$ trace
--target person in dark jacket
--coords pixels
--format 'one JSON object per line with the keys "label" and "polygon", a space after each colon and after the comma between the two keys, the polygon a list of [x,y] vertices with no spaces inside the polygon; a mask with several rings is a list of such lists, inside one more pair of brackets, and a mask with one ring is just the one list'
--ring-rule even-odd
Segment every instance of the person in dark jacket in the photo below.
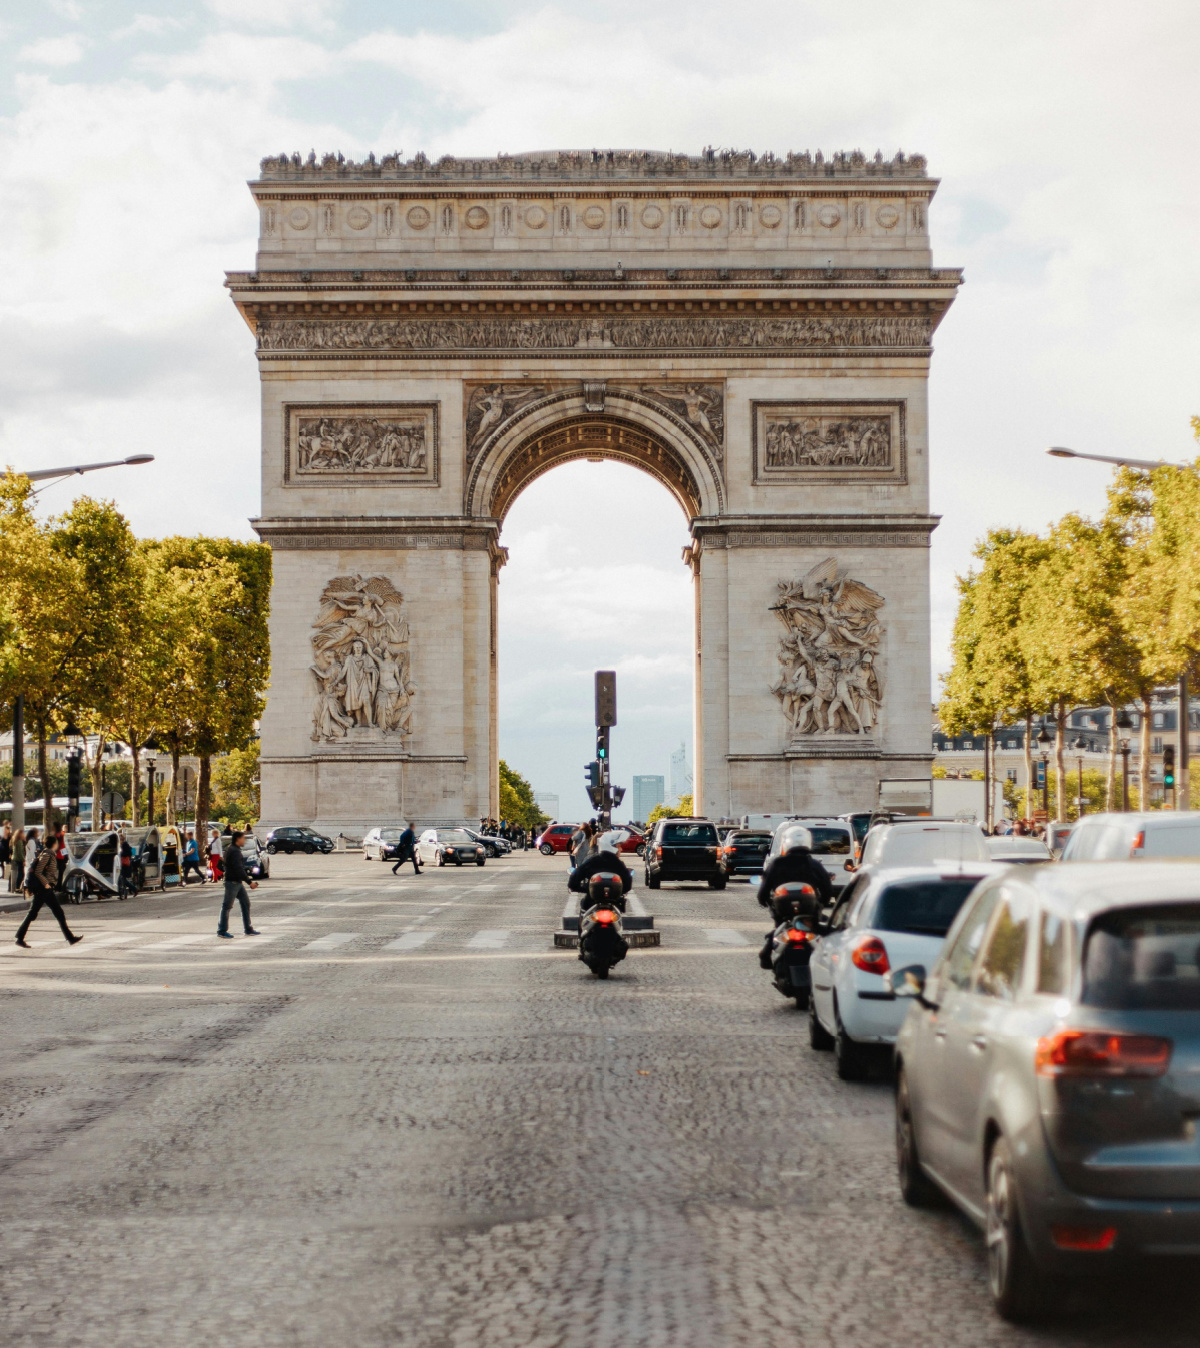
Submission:
{"label": "person in dark jacket", "polygon": [[420,875],[421,869],[416,851],[416,835],[410,824],[406,826],[397,842],[396,860],[392,873],[396,874],[406,861],[411,860],[416,874]]}
{"label": "person in dark jacket", "polygon": [[[811,885],[816,892],[815,911],[806,915],[814,920],[832,900],[832,885],[828,872],[811,854],[812,836],[808,829],[799,826],[785,834],[781,853],[770,861],[764,871],[757,895],[758,901],[763,907],[771,909],[774,888],[787,883],[799,883]],[[774,927],[767,935],[760,957],[760,962],[764,968],[770,968],[770,954],[774,933]],[[778,916],[773,910],[772,917]]]}
{"label": "person in dark jacket", "polygon": [[[48,907],[57,920],[63,935],[69,944],[73,945],[84,938],[71,932],[61,906],[56,898],[54,890],[57,883],[58,863],[51,837],[48,844],[39,849],[29,868],[25,883],[32,896],[30,908],[16,933],[15,941],[18,946],[29,948],[25,938],[30,926],[43,906]],[[30,829],[29,836],[31,841],[36,838],[36,830]]]}
{"label": "person in dark jacket", "polygon": [[250,879],[240,845],[245,835],[241,830],[231,834],[229,845],[224,857],[224,896],[217,933],[219,937],[233,939],[228,929],[229,916],[235,899],[240,903],[245,935],[256,935],[260,933],[251,925],[250,902],[246,887],[257,889],[257,883]]}
{"label": "person in dark jacket", "polygon": [[569,874],[568,887],[570,891],[582,894],[586,893],[588,881],[592,875],[602,872],[613,873],[621,878],[624,893],[629,893],[633,880],[632,874],[616,852],[606,847],[594,852]]}

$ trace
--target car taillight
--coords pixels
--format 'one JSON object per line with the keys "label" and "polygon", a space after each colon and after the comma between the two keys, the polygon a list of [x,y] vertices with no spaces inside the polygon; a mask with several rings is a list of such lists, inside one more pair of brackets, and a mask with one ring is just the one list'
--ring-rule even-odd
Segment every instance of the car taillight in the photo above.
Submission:
{"label": "car taillight", "polygon": [[851,957],[853,964],[860,970],[881,976],[891,970],[885,946],[878,938],[868,937],[853,949]]}
{"label": "car taillight", "polygon": [[1052,1240],[1059,1249],[1090,1252],[1099,1252],[1111,1250],[1116,1243],[1117,1231],[1115,1227],[1100,1228],[1092,1227],[1053,1225],[1051,1229]]}
{"label": "car taillight", "polygon": [[1164,1075],[1170,1062],[1173,1044],[1170,1039],[1154,1036],[1063,1029],[1039,1039],[1035,1052],[1035,1068],[1038,1075],[1050,1077],[1158,1077]]}
{"label": "car taillight", "polygon": [[595,915],[595,921],[604,924],[611,924],[615,922],[616,916],[612,910],[607,910],[601,909],[596,911]]}
{"label": "car taillight", "polygon": [[1145,835],[1144,830],[1137,833],[1131,845],[1131,856],[1144,849],[1145,843]]}
{"label": "car taillight", "polygon": [[790,928],[785,934],[785,940],[790,943],[799,944],[809,943],[814,939],[812,933],[804,930],[794,928]]}
{"label": "car taillight", "polygon": [[663,850],[662,846],[656,846],[656,858],[661,859],[663,854]]}

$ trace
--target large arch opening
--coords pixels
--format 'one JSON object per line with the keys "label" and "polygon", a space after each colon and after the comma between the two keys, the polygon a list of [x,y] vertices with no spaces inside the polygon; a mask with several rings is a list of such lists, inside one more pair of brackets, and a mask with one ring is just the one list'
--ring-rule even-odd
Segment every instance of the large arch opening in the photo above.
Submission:
{"label": "large arch opening", "polygon": [[498,721],[499,756],[527,777],[538,791],[559,797],[558,818],[580,819],[593,813],[586,796],[583,765],[594,756],[592,674],[597,667],[618,670],[618,726],[612,736],[614,780],[629,789],[615,819],[635,819],[634,776],[663,777],[664,796],[689,783],[671,780],[672,755],[684,747],[688,774],[694,763],[695,648],[693,578],[680,553],[689,542],[689,507],[681,508],[686,487],[622,450],[620,435],[567,424],[552,459],[545,447],[521,459],[498,484],[497,509],[508,559],[499,576],[497,603]]}

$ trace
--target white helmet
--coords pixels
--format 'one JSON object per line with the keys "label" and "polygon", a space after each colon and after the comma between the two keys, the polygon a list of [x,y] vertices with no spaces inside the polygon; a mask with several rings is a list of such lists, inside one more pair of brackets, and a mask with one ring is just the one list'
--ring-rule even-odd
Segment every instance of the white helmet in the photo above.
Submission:
{"label": "white helmet", "polygon": [[811,851],[813,846],[813,837],[810,829],[806,827],[797,825],[786,830],[781,841],[781,854],[785,855],[797,848],[802,848]]}

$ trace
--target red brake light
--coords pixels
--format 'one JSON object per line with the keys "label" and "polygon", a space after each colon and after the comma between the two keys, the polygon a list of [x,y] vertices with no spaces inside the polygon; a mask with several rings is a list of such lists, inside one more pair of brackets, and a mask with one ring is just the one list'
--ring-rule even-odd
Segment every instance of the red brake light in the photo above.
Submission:
{"label": "red brake light", "polygon": [[1054,1225],[1051,1229],[1052,1240],[1059,1249],[1092,1252],[1108,1251],[1115,1245],[1117,1234],[1116,1227],[1101,1228]]}
{"label": "red brake light", "polygon": [[1132,843],[1131,850],[1131,856],[1135,853],[1144,849],[1145,843],[1145,834],[1143,829],[1137,833]]}
{"label": "red brake light", "polygon": [[611,910],[600,909],[595,912],[595,919],[598,923],[609,924],[615,922],[615,913]]}
{"label": "red brake light", "polygon": [[784,937],[788,942],[801,944],[813,941],[813,934],[805,930],[794,928],[789,928]]}
{"label": "red brake light", "polygon": [[881,976],[891,970],[885,946],[877,937],[868,937],[852,950],[851,958],[855,967],[863,971]]}
{"label": "red brake light", "polygon": [[1065,1029],[1039,1039],[1035,1053],[1035,1067],[1038,1075],[1052,1077],[1084,1077],[1107,1076],[1130,1077],[1159,1077],[1166,1072],[1172,1050],[1172,1040],[1155,1036],[1105,1033]]}
{"label": "red brake light", "polygon": [[663,854],[663,850],[662,846],[656,846],[656,855],[658,859],[661,859]]}

